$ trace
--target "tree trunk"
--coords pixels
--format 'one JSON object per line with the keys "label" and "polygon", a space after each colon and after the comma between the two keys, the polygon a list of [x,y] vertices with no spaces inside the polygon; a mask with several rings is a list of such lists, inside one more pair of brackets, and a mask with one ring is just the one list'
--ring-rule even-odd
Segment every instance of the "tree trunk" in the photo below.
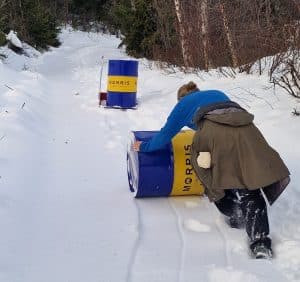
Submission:
{"label": "tree trunk", "polygon": [[203,47],[204,67],[207,72],[210,66],[209,56],[209,52],[208,39],[209,41],[208,34],[208,5],[207,0],[202,0],[200,4],[200,8],[201,24],[200,31],[201,29],[202,43]]}
{"label": "tree trunk", "polygon": [[165,10],[164,4],[162,4],[160,0],[154,0],[153,2],[153,6],[156,11],[158,18],[157,24],[158,26],[158,30],[161,35],[161,39],[164,46],[165,50],[170,49],[171,49],[170,42],[171,42],[170,37],[170,35],[168,31],[168,27],[165,19],[166,17],[165,13],[167,13],[163,10]]}
{"label": "tree trunk", "polygon": [[29,41],[30,39],[30,35],[29,35],[26,23],[26,20],[24,16],[23,9],[22,0],[19,0],[18,6],[19,4],[19,9],[18,9],[20,13],[20,19],[19,19],[21,24],[20,29],[21,33],[23,37],[24,40],[25,38],[25,41]]}
{"label": "tree trunk", "polygon": [[7,1],[6,0],[2,0],[1,2],[0,0],[0,9],[2,9],[7,3]]}
{"label": "tree trunk", "polygon": [[[5,6],[6,4],[6,0],[1,0],[3,1],[0,1],[0,24],[5,21],[6,16],[3,11],[1,11]],[[0,33],[2,32],[0,29]]]}
{"label": "tree trunk", "polygon": [[135,0],[130,0],[131,4],[131,7],[133,11],[137,11],[136,10]]}
{"label": "tree trunk", "polygon": [[268,0],[266,6],[266,19],[268,28],[271,29],[271,17],[272,11],[271,6],[271,2],[272,1]]}
{"label": "tree trunk", "polygon": [[233,66],[235,69],[238,65],[238,60],[235,48],[233,42],[233,40],[232,35],[230,30],[228,21],[226,13],[223,4],[220,4],[220,10],[222,18],[224,29],[228,44],[230,53],[231,55]]}
{"label": "tree trunk", "polygon": [[296,6],[299,13],[300,13],[300,1],[298,0],[292,0],[292,1],[295,5]]}
{"label": "tree trunk", "polygon": [[179,26],[179,30],[180,40],[182,52],[183,60],[185,68],[186,67],[188,67],[192,65],[192,62],[191,57],[188,50],[188,44],[187,39],[186,32],[184,28],[182,13],[180,2],[180,0],[174,0],[175,9],[178,22]]}
{"label": "tree trunk", "polygon": [[69,0],[64,0],[64,12],[65,24],[65,28],[68,22],[69,12]]}

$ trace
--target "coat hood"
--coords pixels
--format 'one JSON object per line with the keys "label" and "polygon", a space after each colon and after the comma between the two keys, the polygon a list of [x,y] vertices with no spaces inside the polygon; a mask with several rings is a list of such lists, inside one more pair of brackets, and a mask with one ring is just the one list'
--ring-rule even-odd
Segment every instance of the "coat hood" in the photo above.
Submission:
{"label": "coat hood", "polygon": [[236,127],[248,125],[252,123],[254,119],[253,115],[245,111],[238,111],[234,112],[231,112],[219,114],[213,114],[215,113],[207,114],[203,118],[213,122],[217,123],[231,126]]}

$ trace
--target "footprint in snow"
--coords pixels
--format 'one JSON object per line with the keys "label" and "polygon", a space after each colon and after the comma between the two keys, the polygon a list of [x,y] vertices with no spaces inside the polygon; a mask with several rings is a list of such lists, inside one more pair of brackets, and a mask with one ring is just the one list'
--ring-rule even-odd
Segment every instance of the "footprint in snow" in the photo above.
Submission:
{"label": "footprint in snow", "polygon": [[189,219],[184,222],[184,227],[189,230],[200,233],[209,232],[211,231],[210,226],[203,224],[196,220],[192,219]]}
{"label": "footprint in snow", "polygon": [[200,206],[198,202],[194,201],[187,201],[184,203],[186,208],[196,208]]}

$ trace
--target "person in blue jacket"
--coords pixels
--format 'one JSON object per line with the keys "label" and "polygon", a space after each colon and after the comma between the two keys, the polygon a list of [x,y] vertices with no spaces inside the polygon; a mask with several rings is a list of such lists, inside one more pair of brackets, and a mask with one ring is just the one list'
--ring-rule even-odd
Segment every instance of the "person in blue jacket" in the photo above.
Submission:
{"label": "person in blue jacket", "polygon": [[[214,202],[219,211],[226,216],[228,224],[234,228],[245,227],[249,238],[251,252],[254,258],[271,258],[273,254],[269,234],[269,227],[266,202],[261,192],[261,188],[270,204],[274,202],[289,183],[289,171],[275,150],[270,147],[252,121],[254,117],[236,103],[230,100],[226,94],[218,90],[210,90],[200,91],[194,82],[190,82],[179,88],[177,95],[178,101],[161,130],[148,141],[136,141],[133,145],[133,150],[147,153],[161,149],[185,126],[196,131],[192,146],[191,159],[195,173],[205,187],[205,193],[210,200]],[[211,166],[202,166],[198,160],[201,153],[209,153]]]}
{"label": "person in blue jacket", "polygon": [[[186,126],[196,131],[197,127],[193,120],[196,111],[200,108],[219,102],[223,102],[230,101],[229,97],[221,91],[217,90],[210,90],[200,91],[197,86],[194,82],[189,82],[188,84],[184,85],[179,89],[177,97],[178,98],[178,102],[170,114],[165,125],[151,140],[143,142],[136,142],[132,147],[137,151],[146,152],[150,152],[155,151],[163,147],[170,142],[173,137],[185,126]],[[188,96],[184,94],[189,93]]]}

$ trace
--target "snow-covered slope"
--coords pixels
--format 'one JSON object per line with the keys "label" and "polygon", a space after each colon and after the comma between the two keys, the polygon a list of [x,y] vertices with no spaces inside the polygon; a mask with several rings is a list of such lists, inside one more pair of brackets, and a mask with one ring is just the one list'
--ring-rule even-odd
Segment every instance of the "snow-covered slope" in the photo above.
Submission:
{"label": "snow-covered slope", "polygon": [[[238,75],[236,79],[226,78],[213,72],[209,74],[184,74],[177,71],[166,73],[156,68],[154,64],[145,60],[140,60],[138,91],[139,106],[137,110],[124,111],[99,108],[97,97],[101,58],[110,59],[128,58],[118,47],[119,40],[112,36],[64,30],[61,36],[63,43],[61,47],[45,54],[26,57],[9,53],[6,62],[0,62],[0,278],[0,282],[114,282],[129,281],[133,282],[160,281],[168,282],[221,281],[243,282],[272,281],[300,281],[300,185],[299,168],[300,150],[298,145],[300,134],[299,118],[290,115],[297,102],[280,91],[269,88],[267,76],[256,76]],[[214,206],[206,198],[188,197],[145,199],[134,200],[128,188],[126,170],[126,154],[128,137],[130,130],[157,130],[162,126],[169,112],[176,102],[176,88],[190,80],[196,81],[201,89],[221,89],[255,115],[255,123],[261,129],[269,143],[279,152],[291,171],[292,181],[283,195],[269,211],[271,230],[276,257],[271,261],[256,261],[249,258],[245,231],[229,229]]]}

